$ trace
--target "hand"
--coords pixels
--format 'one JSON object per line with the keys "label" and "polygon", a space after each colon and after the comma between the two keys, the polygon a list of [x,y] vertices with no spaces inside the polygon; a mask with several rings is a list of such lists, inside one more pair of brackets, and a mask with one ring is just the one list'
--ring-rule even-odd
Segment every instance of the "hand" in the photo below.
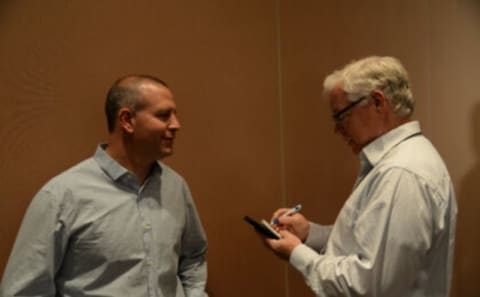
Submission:
{"label": "hand", "polygon": [[276,226],[277,229],[282,230],[287,230],[295,235],[303,242],[305,241],[309,233],[310,225],[309,221],[305,218],[302,214],[298,213],[288,216],[281,217],[282,214],[289,210],[288,208],[281,208],[274,212],[272,219],[274,218],[278,218],[279,222]]}
{"label": "hand", "polygon": [[283,259],[288,261],[292,252],[296,246],[300,245],[301,243],[300,239],[290,232],[286,230],[279,230],[279,234],[283,237],[279,239],[274,239],[264,238],[265,245],[274,251],[277,256]]}

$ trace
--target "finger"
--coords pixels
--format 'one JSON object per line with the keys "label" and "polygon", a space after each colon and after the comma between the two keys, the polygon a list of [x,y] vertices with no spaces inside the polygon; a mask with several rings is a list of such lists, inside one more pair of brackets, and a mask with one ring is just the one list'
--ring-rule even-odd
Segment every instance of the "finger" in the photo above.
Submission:
{"label": "finger", "polygon": [[280,208],[276,210],[273,214],[271,220],[275,219],[273,218],[277,218],[279,217],[283,214],[289,210],[289,208]]}
{"label": "finger", "polygon": [[271,249],[276,250],[278,248],[279,242],[279,241],[283,239],[279,239],[265,238],[264,239],[264,244]]}
{"label": "finger", "polygon": [[283,229],[278,231],[280,232],[279,233],[282,237],[283,238],[287,238],[293,236],[294,236],[290,231]]}
{"label": "finger", "polygon": [[299,214],[293,214],[295,215],[279,217],[278,219],[278,223],[279,225],[292,226],[294,223],[299,221]]}

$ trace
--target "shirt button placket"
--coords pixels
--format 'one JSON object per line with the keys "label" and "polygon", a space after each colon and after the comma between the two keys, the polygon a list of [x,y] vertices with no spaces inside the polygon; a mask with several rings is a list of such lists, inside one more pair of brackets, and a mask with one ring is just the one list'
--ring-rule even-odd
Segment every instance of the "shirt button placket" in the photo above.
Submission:
{"label": "shirt button placket", "polygon": [[154,271],[155,271],[154,265],[152,257],[151,245],[152,237],[152,227],[151,222],[149,217],[149,213],[148,204],[145,198],[142,194],[142,191],[140,191],[138,197],[139,209],[142,221],[142,226],[141,227],[143,234],[143,242],[145,254],[145,262],[147,267],[148,291],[148,296],[155,297],[155,275]]}

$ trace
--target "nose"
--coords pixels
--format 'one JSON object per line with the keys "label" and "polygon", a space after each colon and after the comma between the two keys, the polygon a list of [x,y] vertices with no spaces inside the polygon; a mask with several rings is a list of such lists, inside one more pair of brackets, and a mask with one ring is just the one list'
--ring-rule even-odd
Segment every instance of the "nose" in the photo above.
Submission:
{"label": "nose", "polygon": [[175,131],[180,129],[181,127],[180,121],[175,113],[172,113],[168,127],[171,130],[175,130]]}
{"label": "nose", "polygon": [[335,122],[334,125],[334,133],[337,134],[342,134],[343,127],[342,127],[341,123],[337,122]]}

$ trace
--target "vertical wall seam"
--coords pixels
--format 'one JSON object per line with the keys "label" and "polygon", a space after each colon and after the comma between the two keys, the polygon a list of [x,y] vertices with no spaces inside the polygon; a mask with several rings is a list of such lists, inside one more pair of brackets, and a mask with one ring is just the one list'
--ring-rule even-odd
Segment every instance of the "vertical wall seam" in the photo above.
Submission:
{"label": "vertical wall seam", "polygon": [[[285,140],[284,117],[284,107],[283,84],[283,73],[281,49],[281,31],[280,8],[280,0],[275,0],[275,32],[277,64],[277,91],[278,95],[279,117],[279,121],[280,167],[280,179],[281,201],[283,207],[287,205],[286,171],[285,150]],[[289,287],[288,268],[288,264],[284,264],[285,297],[289,297]]]}
{"label": "vertical wall seam", "polygon": [[433,68],[432,70],[433,65],[432,61],[433,49],[433,13],[432,0],[427,0],[428,22],[428,40],[427,44],[428,48],[427,62],[428,68],[428,76],[427,99],[427,111],[428,109],[427,117],[427,121],[430,132],[431,137],[434,137],[435,133],[433,133],[433,128],[432,103],[432,98]]}

